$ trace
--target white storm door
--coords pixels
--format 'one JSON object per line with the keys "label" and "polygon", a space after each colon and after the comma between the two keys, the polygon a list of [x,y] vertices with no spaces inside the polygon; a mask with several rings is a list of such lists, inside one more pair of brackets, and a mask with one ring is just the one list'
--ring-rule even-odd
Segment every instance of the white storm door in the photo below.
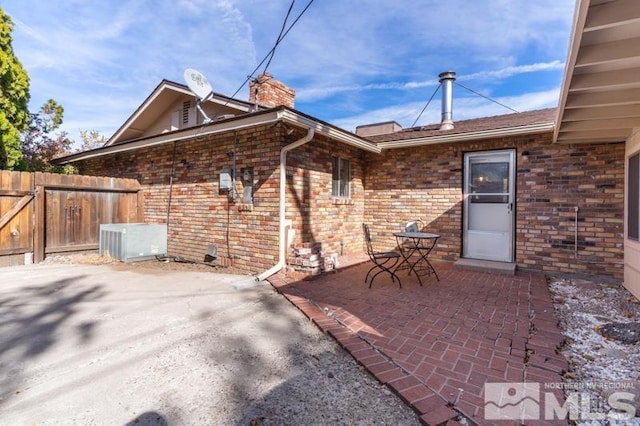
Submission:
{"label": "white storm door", "polygon": [[488,152],[466,153],[464,163],[464,186],[463,257],[475,259],[510,262],[514,262],[514,233],[515,221],[514,202],[515,180],[515,150],[502,150]]}

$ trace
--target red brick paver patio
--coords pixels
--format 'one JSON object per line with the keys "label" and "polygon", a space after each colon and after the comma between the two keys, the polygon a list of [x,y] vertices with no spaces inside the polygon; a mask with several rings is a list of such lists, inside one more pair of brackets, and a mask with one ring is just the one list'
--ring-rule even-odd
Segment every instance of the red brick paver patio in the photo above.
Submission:
{"label": "red brick paver patio", "polygon": [[[334,337],[352,356],[381,382],[387,385],[415,410],[425,424],[433,425],[451,423],[460,413],[478,424],[496,424],[484,417],[484,384],[494,382],[529,382],[558,384],[567,366],[565,358],[555,352],[564,340],[554,316],[552,303],[544,274],[522,272],[509,276],[455,269],[451,263],[433,262],[441,279],[438,283],[434,277],[423,279],[424,287],[420,287],[415,277],[399,272],[404,288],[400,289],[387,276],[380,275],[369,290],[363,279],[370,265],[366,263],[338,270],[311,280],[296,280],[280,274],[269,279],[273,285],[322,329]],[[555,391],[558,401],[562,403],[562,391]]]}

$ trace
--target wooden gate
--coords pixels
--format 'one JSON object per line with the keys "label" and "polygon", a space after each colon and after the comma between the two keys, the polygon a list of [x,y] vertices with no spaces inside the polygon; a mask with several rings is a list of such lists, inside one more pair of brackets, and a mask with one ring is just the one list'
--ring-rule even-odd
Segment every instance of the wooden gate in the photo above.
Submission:
{"label": "wooden gate", "polygon": [[86,176],[74,176],[43,173],[32,173],[0,171],[0,256],[13,257],[12,263],[22,263],[21,259],[15,260],[16,256],[32,255],[35,263],[42,261],[47,254],[98,249],[100,224],[143,222],[143,206],[140,185],[136,180]]}
{"label": "wooden gate", "polygon": [[4,171],[0,171],[0,256],[16,255],[33,252],[33,225],[35,192],[34,181],[34,174]]}

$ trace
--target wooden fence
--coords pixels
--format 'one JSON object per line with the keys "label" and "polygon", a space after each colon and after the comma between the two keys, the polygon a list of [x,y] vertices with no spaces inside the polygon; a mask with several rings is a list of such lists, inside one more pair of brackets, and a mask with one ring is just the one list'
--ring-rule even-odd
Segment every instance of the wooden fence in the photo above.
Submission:
{"label": "wooden fence", "polygon": [[41,262],[47,254],[98,249],[99,243],[99,225],[107,223],[130,223],[143,221],[143,199],[139,183],[135,180],[101,177],[0,171],[0,264],[16,263],[15,257],[32,254],[34,263]]}

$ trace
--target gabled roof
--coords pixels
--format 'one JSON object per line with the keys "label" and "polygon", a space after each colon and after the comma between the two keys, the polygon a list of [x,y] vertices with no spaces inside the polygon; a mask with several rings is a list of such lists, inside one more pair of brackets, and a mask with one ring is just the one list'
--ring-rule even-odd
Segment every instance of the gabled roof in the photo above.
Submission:
{"label": "gabled roof", "polygon": [[372,136],[368,138],[380,147],[384,149],[400,148],[441,143],[465,141],[544,132],[551,132],[554,128],[554,119],[556,115],[556,108],[539,110],[459,121],[454,122],[454,128],[449,130],[440,130],[440,123],[431,125],[411,128],[388,134]]}
{"label": "gabled roof", "polygon": [[640,124],[640,0],[577,0],[572,34],[561,93],[554,141],[562,143],[593,142],[614,142],[625,141]]}
{"label": "gabled roof", "polygon": [[377,153],[382,152],[380,148],[366,139],[300,112],[284,106],[250,113],[197,126],[132,140],[66,156],[54,160],[54,164],[66,164],[121,152],[127,152],[189,139],[249,128],[266,124],[274,124],[280,122],[306,130],[313,129],[316,134],[325,136],[336,142],[345,144],[368,152]]}
{"label": "gabled roof", "polygon": [[[165,79],[161,81],[148,97],[144,101],[104,145],[109,146],[117,144],[121,142],[138,138],[143,134],[146,129],[150,127],[161,113],[165,111],[167,107],[182,96],[187,95],[193,97],[194,95],[186,85],[170,81]],[[227,108],[234,109],[241,113],[246,113],[251,111],[255,108],[254,104],[225,96],[218,93],[214,93],[213,97],[207,101],[219,105],[223,105]]]}

